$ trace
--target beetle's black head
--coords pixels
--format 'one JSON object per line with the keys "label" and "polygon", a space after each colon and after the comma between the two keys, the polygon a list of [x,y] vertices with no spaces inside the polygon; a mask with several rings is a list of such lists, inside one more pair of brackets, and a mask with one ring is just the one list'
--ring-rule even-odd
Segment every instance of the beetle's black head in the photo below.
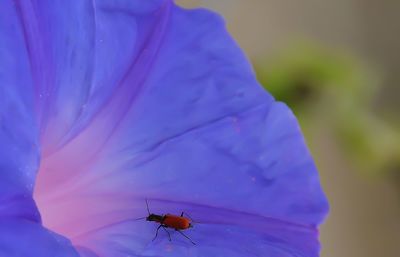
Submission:
{"label": "beetle's black head", "polygon": [[146,219],[148,221],[162,222],[163,218],[163,216],[154,214],[150,214]]}

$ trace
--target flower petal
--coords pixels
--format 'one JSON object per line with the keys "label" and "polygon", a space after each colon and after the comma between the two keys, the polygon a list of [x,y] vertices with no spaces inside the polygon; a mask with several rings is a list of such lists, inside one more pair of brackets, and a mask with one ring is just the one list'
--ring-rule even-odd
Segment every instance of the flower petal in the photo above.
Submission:
{"label": "flower petal", "polygon": [[195,213],[204,215],[208,221],[194,224],[194,228],[182,232],[197,244],[193,246],[190,241],[174,230],[169,230],[172,241],[168,241],[168,235],[161,229],[158,234],[157,238],[153,241],[157,228],[157,224],[148,224],[141,221],[127,220],[95,230],[81,236],[79,240],[89,247],[96,250],[99,256],[124,256],[123,254],[142,257],[155,256],[234,256],[302,256],[313,257],[318,256],[318,243],[316,239],[317,231],[311,228],[267,218],[241,213],[195,205],[185,205],[174,202],[152,201],[155,205],[167,208],[172,206],[184,209],[189,209]]}
{"label": "flower petal", "polygon": [[[319,184],[317,172],[303,140],[296,120],[286,106],[277,102],[257,83],[249,63],[227,33],[221,18],[205,10],[187,11],[172,5],[170,1],[138,1],[69,1],[65,2],[45,1],[36,2],[18,1],[16,7],[20,20],[14,23],[19,28],[15,46],[8,46],[13,54],[26,46],[20,57],[26,81],[13,80],[11,84],[24,85],[24,90],[4,89],[17,96],[26,94],[28,102],[16,101],[24,110],[29,125],[21,134],[34,146],[17,164],[38,156],[37,142],[40,137],[42,157],[35,189],[35,200],[40,208],[45,226],[69,238],[82,256],[260,256],[318,256],[317,227],[327,212],[327,202]],[[171,244],[163,237],[151,244],[155,224],[134,220],[146,214],[144,198],[149,198],[153,213],[176,213],[187,212],[199,223],[187,232],[198,245],[194,247],[186,241],[174,238]],[[18,127],[9,115],[6,120],[11,127]],[[22,181],[24,186],[33,181],[35,167],[29,180]],[[31,191],[21,191],[30,202]],[[10,62],[6,65],[11,72],[17,66]]]}
{"label": "flower petal", "polygon": [[[144,2],[139,0],[127,1],[75,1],[58,2],[46,0],[37,2],[23,1],[16,1],[16,7],[19,12],[27,43],[34,81],[36,97],[36,102],[39,107],[43,154],[48,155],[84,129],[87,124],[98,114],[103,117],[112,113],[115,120],[119,120],[126,110],[138,86],[146,72],[150,58],[157,47],[167,12],[169,1],[151,0]],[[112,126],[102,127],[102,134],[107,134]]]}
{"label": "flower petal", "polygon": [[1,34],[0,47],[0,169],[0,256],[52,257],[56,256],[65,257],[77,257],[78,255],[68,240],[43,228],[40,223],[41,218],[32,196],[36,175],[39,165],[39,130],[36,120],[30,64],[24,38],[24,33],[17,15],[18,11],[12,3],[5,1],[1,3],[0,14],[0,30]]}
{"label": "flower petal", "polygon": [[[35,118],[32,82],[32,78],[30,75],[30,65],[27,51],[24,39],[24,32],[20,24],[15,6],[10,2],[5,1],[1,4],[0,13],[0,30],[1,34],[0,47],[0,140],[0,215],[1,219],[8,217],[17,217],[36,222],[40,222],[40,215],[32,198],[32,193],[35,181],[36,174],[39,164],[39,156],[38,129]],[[0,233],[3,233],[3,227],[0,227]]]}
{"label": "flower petal", "polygon": [[6,218],[0,218],[0,255],[3,256],[46,257],[80,257],[68,240],[52,232],[45,229],[39,224],[24,219]]}
{"label": "flower petal", "polygon": [[[90,185],[91,190],[102,193],[111,198],[102,198],[113,202],[113,217],[119,221],[77,236],[77,240],[89,245],[105,256],[112,256],[121,251],[141,256],[183,256],[222,256],[226,255],[233,256],[318,256],[319,248],[317,226],[325,216],[327,209],[326,200],[320,188],[315,167],[305,146],[295,118],[284,104],[276,103],[270,109],[263,106],[227,117],[164,142],[152,151],[140,154],[118,171],[119,176],[110,175],[100,178],[107,183],[99,181]],[[173,242],[169,243],[164,231],[160,231],[159,240],[155,243],[151,243],[156,227],[143,221],[130,221],[135,217],[146,216],[144,197],[149,198],[151,212],[159,214],[171,213],[180,214],[182,210],[199,223],[186,232],[197,244],[192,250],[190,243],[175,232]],[[102,216],[91,216],[101,220],[106,221]]]}

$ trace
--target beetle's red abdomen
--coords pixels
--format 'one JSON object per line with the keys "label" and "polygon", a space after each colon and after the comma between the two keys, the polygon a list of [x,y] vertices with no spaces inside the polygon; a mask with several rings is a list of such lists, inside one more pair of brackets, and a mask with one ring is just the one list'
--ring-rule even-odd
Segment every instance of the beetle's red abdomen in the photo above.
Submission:
{"label": "beetle's red abdomen", "polygon": [[188,218],[184,217],[167,214],[164,219],[162,223],[167,226],[171,228],[177,229],[181,230],[186,229],[190,227],[190,221]]}

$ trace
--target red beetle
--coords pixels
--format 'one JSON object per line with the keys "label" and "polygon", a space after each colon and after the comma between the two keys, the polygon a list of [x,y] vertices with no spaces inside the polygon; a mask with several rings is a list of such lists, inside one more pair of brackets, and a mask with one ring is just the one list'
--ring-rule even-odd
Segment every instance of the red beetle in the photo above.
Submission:
{"label": "red beetle", "polygon": [[193,244],[195,245],[195,244],[189,237],[184,234],[181,230],[185,230],[189,228],[193,227],[192,222],[192,220],[188,218],[183,216],[184,215],[189,216],[183,212],[182,212],[180,216],[170,214],[162,215],[158,215],[150,213],[148,203],[146,198],[146,202],[147,210],[149,215],[146,218],[147,221],[152,221],[161,224],[157,227],[155,238],[154,236],[153,241],[155,240],[158,234],[159,229],[162,228],[166,231],[169,237],[169,241],[171,241],[171,237],[169,231],[166,229],[169,228],[173,229],[177,231],[186,238]]}

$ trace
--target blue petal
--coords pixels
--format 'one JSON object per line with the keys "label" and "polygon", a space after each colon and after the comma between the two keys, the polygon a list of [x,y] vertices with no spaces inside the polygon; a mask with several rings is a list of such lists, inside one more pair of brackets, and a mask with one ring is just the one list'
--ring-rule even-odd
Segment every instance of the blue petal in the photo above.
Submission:
{"label": "blue petal", "polygon": [[[37,103],[40,109],[39,116],[41,130],[43,154],[47,155],[81,131],[95,115],[103,109],[106,115],[112,112],[116,120],[120,118],[133,96],[134,89],[141,80],[137,75],[144,76],[147,69],[149,60],[159,43],[160,31],[165,26],[166,14],[163,10],[169,7],[169,1],[151,0],[145,2],[137,0],[131,1],[100,1],[58,2],[45,0],[36,2],[24,1],[16,1],[16,7],[21,21],[28,50]],[[128,84],[123,82],[134,76]]]}
{"label": "blue petal", "polygon": [[11,2],[2,2],[0,10],[0,30],[1,34],[0,49],[0,157],[0,255],[4,256],[49,257],[57,256],[64,257],[77,257],[77,253],[68,240],[54,233],[47,230],[40,224],[41,218],[32,196],[36,173],[39,166],[39,142],[34,100],[34,92],[27,49],[24,40],[24,33],[17,15],[18,11]]}
{"label": "blue petal", "polygon": [[39,224],[22,219],[8,218],[0,218],[0,255],[3,256],[46,257],[79,257],[79,255],[75,249],[71,245],[69,241],[62,237],[52,232],[45,229]]}
{"label": "blue petal", "polygon": [[95,230],[81,236],[80,240],[89,247],[96,250],[99,256],[119,256],[125,254],[132,256],[229,256],[237,257],[242,256],[302,256],[313,257],[318,256],[318,250],[316,238],[317,231],[312,228],[268,218],[261,217],[246,213],[241,213],[195,205],[181,204],[176,202],[150,201],[155,205],[171,210],[171,205],[175,208],[186,209],[198,214],[204,214],[206,220],[196,221],[193,229],[183,232],[195,242],[195,246],[176,231],[170,230],[172,241],[168,241],[168,236],[165,231],[160,230],[157,238],[153,241],[157,225],[146,224],[142,221],[126,220]]}
{"label": "blue petal", "polygon": [[[318,256],[319,250],[317,225],[321,222],[327,211],[327,203],[319,185],[315,166],[305,146],[296,121],[285,105],[277,103],[269,108],[262,106],[215,121],[168,140],[146,153],[139,154],[118,171],[119,177],[111,173],[100,179],[107,181],[107,185],[116,185],[106,189],[101,181],[90,185],[93,191],[101,191],[112,198],[114,205],[113,210],[120,213],[119,222],[109,224],[93,230],[81,236],[81,240],[106,256],[111,256],[121,251],[142,256],[153,256],[156,252],[162,256],[305,256]],[[149,198],[151,212],[180,214],[181,210],[189,213],[191,218],[198,223],[189,231],[185,231],[197,244],[194,248],[190,247],[190,242],[174,232],[172,244],[168,242],[168,237],[161,231],[159,241],[151,242],[157,226],[130,219],[146,215],[144,197]],[[118,195],[125,194],[126,198],[113,197],[114,192]]]}
{"label": "blue petal", "polygon": [[31,78],[29,75],[29,64],[23,38],[23,33],[16,15],[16,12],[11,4],[4,3],[1,8],[0,21],[0,30],[5,36],[1,36],[0,45],[0,58],[1,62],[0,71],[0,157],[0,214],[12,216],[13,215],[22,216],[34,220],[40,219],[33,202],[30,196],[32,193],[36,170],[38,166],[39,155],[38,152],[37,128],[34,118],[33,93],[31,87]]}
{"label": "blue petal", "polygon": [[[36,2],[18,1],[15,7],[6,4],[1,24],[8,39],[1,43],[1,63],[6,72],[0,73],[2,86],[5,99],[14,99],[12,103],[18,107],[17,115],[4,111],[0,138],[7,143],[1,145],[2,161],[9,172],[0,175],[16,184],[0,194],[7,196],[7,205],[1,204],[0,212],[12,216],[27,215],[34,222],[40,220],[31,196],[38,163],[40,142],[41,162],[35,189],[35,200],[39,206],[45,226],[69,238],[81,256],[318,256],[317,227],[327,212],[327,202],[319,184],[317,172],[294,117],[287,107],[277,102],[258,84],[247,60],[226,32],[223,21],[216,15],[204,10],[187,11],[172,5],[170,1],[137,1],[42,1]],[[156,225],[134,219],[146,215],[144,198],[149,198],[154,213],[174,213],[187,212],[199,223],[186,233],[198,244],[194,247],[174,232],[172,244],[162,235],[152,244],[151,239]],[[22,223],[17,225],[33,234],[44,230],[41,226]],[[30,163],[29,176],[21,180],[17,165]],[[15,131],[15,139],[9,141],[8,130]],[[8,152],[10,146],[18,148],[16,154]],[[10,213],[4,206],[17,206]],[[39,241],[36,251],[45,251]],[[15,76],[17,70],[25,76]]]}

